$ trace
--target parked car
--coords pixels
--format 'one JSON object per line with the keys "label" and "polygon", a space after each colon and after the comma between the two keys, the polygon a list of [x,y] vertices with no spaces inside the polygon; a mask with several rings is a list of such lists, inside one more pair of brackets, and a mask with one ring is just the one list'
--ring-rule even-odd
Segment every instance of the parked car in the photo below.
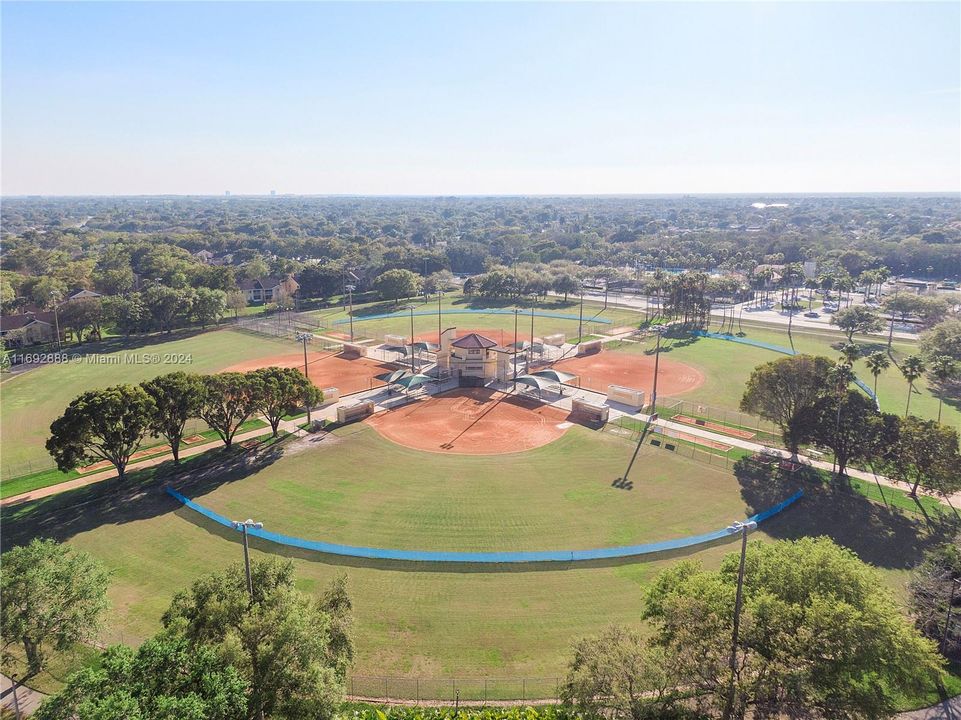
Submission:
{"label": "parked car", "polygon": [[804,312],[804,316],[810,318],[816,318],[820,317],[819,313],[815,311],[809,311],[805,313]]}

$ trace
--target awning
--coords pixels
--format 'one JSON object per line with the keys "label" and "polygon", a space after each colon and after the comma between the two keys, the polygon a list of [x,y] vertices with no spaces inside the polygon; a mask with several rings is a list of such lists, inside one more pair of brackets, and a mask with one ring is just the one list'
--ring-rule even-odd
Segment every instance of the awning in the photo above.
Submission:
{"label": "awning", "polygon": [[516,383],[526,385],[541,390],[547,389],[557,384],[557,382],[532,375],[521,375],[514,380]]}
{"label": "awning", "polygon": [[421,374],[414,374],[416,375],[411,375],[401,378],[389,384],[398,385],[408,390],[433,380],[431,377]]}
{"label": "awning", "polygon": [[376,379],[389,384],[394,384],[403,378],[412,375],[411,371],[406,369],[401,369],[393,371],[393,372],[375,376]]}
{"label": "awning", "polygon": [[552,381],[554,384],[561,383],[567,383],[573,380],[577,377],[576,375],[559,371],[552,369],[545,369],[531,373],[532,376]]}

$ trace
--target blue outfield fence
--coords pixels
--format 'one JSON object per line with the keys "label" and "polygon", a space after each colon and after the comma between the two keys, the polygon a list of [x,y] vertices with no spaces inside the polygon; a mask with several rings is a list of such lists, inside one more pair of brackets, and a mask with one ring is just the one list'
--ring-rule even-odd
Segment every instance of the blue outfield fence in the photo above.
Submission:
{"label": "blue outfield fence", "polygon": [[[791,348],[761,341],[743,338],[727,334],[716,333],[700,330],[696,330],[691,333],[696,336],[724,340],[761,348],[788,355],[796,355],[796,351]],[[880,409],[879,401],[875,393],[870,386],[855,376],[854,383],[859,388],[870,398],[874,401],[876,406]]]}
{"label": "blue outfield fence", "polygon": [[[488,309],[469,309],[443,310],[440,316],[464,314],[485,314],[514,315],[513,310],[501,308],[490,308]],[[356,323],[371,320],[377,320],[393,318],[410,318],[410,311],[397,311],[399,312],[361,316],[355,315],[352,321]],[[580,321],[580,316],[576,314],[571,314],[544,312],[535,312],[533,317],[539,317]],[[585,316],[583,320],[587,322],[605,324],[612,324],[613,320],[600,318],[593,316],[589,318]],[[413,316],[437,316],[437,311],[414,311]],[[350,322],[350,318],[333,320],[333,325],[342,325]],[[522,317],[530,317],[531,312],[522,310],[518,315]]]}
{"label": "blue outfield fence", "polygon": [[[248,530],[249,535],[282,545],[328,554],[378,560],[478,564],[556,562],[571,562],[633,557],[689,547],[718,540],[730,536],[727,528],[700,535],[648,544],[584,550],[535,551],[523,552],[460,552],[387,549],[343,545],[318,541],[311,541],[254,528]],[[231,521],[215,512],[198,504],[171,488],[166,488],[167,493],[190,509],[225,527],[233,529]],[[760,523],[781,512],[803,496],[803,490],[799,491],[780,503],[745,520]]]}

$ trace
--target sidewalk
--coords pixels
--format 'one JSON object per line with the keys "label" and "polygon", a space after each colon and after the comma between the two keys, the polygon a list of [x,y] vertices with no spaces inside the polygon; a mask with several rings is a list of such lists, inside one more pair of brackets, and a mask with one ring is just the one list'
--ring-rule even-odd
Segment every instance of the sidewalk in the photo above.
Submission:
{"label": "sidewalk", "polygon": [[0,707],[8,709],[12,712],[18,707],[22,717],[30,716],[47,696],[24,685],[19,685],[16,690],[16,703],[15,705],[12,681],[7,675],[0,674]]}

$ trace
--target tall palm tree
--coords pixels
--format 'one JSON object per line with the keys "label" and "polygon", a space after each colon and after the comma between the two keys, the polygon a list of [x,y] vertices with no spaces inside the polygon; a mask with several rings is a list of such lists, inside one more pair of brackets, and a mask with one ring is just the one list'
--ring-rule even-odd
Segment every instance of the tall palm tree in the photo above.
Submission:
{"label": "tall palm tree", "polygon": [[911,355],[905,359],[900,368],[902,374],[909,384],[905,415],[907,418],[909,410],[911,397],[913,391],[913,383],[922,376],[926,369],[923,359],[917,355]]}
{"label": "tall palm tree", "polygon": [[841,349],[842,359],[842,363],[846,364],[848,367],[852,367],[854,362],[861,356],[861,349],[856,343],[850,342],[842,345]]}
{"label": "tall palm tree", "polygon": [[958,372],[958,368],[956,362],[951,356],[945,355],[938,355],[931,359],[931,374],[942,387],[939,393],[939,399],[938,422],[941,422],[944,389],[943,385],[957,376]]}
{"label": "tall palm tree", "polygon": [[886,369],[890,367],[891,362],[888,356],[883,351],[877,351],[866,357],[866,364],[874,379],[874,389],[875,397],[877,394],[877,383],[879,375],[883,373]]}

